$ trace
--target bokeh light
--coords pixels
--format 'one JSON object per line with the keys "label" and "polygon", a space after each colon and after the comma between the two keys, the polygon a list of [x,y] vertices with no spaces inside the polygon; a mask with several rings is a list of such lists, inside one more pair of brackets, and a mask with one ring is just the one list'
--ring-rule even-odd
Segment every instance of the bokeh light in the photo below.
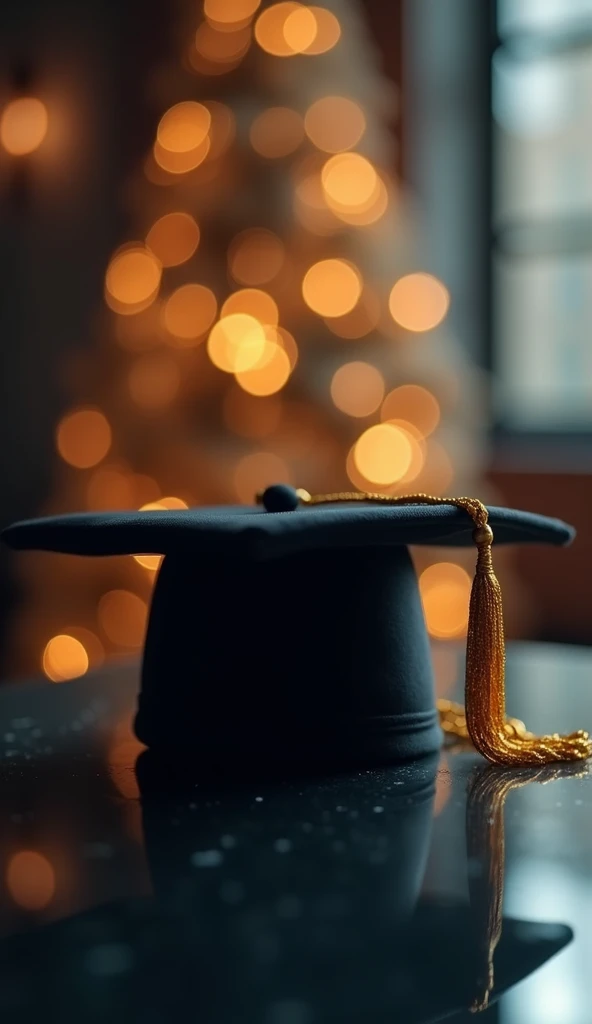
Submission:
{"label": "bokeh light", "polygon": [[241,232],[235,236],[229,247],[228,258],[229,271],[236,281],[245,285],[260,285],[272,280],[280,272],[285,260],[285,246],[278,236],[268,230],[260,228],[252,228]]}
{"label": "bokeh light", "polygon": [[105,277],[105,300],[114,311],[123,314],[134,314],[141,311],[155,300],[160,286],[162,270],[160,262],[150,250],[142,246],[132,246],[117,253],[112,259],[108,266]]}
{"label": "bokeh light", "polygon": [[180,369],[176,361],[170,356],[164,353],[151,353],[137,358],[129,369],[128,382],[130,394],[133,400],[140,408],[151,411],[162,409],[171,403],[178,393],[181,381]]}
{"label": "bokeh light", "polygon": [[262,397],[250,395],[239,386],[233,386],[228,389],[223,401],[223,417],[226,427],[237,435],[252,439],[259,439],[273,434],[279,427],[282,411],[282,403],[276,396]]}
{"label": "bokeh light", "polygon": [[150,572],[153,573],[157,572],[160,567],[164,556],[162,555],[143,554],[132,556],[135,562]]}
{"label": "bokeh light", "polygon": [[156,136],[160,147],[172,153],[189,153],[201,146],[208,135],[211,122],[211,115],[208,109],[202,104],[195,101],[184,101],[174,105],[163,115],[158,125]]}
{"label": "bokeh light", "polygon": [[170,174],[176,175],[185,174],[199,167],[205,160],[211,150],[211,140],[208,135],[200,144],[193,149],[186,152],[177,152],[166,149],[156,140],[153,149],[153,157],[159,167]]}
{"label": "bokeh light", "polygon": [[380,318],[380,299],[374,290],[365,285],[360,299],[355,307],[342,317],[330,318],[325,321],[328,327],[336,336],[349,340],[354,340],[365,337],[377,328]]}
{"label": "bokeh light", "polygon": [[180,265],[189,259],[195,252],[198,246],[200,238],[199,228],[193,217],[184,212],[171,212],[161,217],[154,223],[147,236],[146,241],[148,246],[163,266],[168,267]]}
{"label": "bokeh light", "polygon": [[420,575],[419,584],[427,629],[430,635],[437,638],[449,639],[466,635],[468,619],[470,595],[472,583],[468,573],[458,564],[447,562],[440,562],[426,568]]}
{"label": "bokeh light", "polygon": [[200,284],[189,283],[181,286],[172,293],[166,302],[163,311],[163,323],[169,333],[177,340],[177,344],[186,345],[191,345],[204,336],[210,328],[216,317],[217,311],[217,301],[213,292],[207,287]]}
{"label": "bokeh light", "polygon": [[140,511],[184,510],[188,508],[188,504],[181,498],[177,496],[164,496],[152,502],[147,503],[141,506]]}
{"label": "bokeh light", "polygon": [[236,121],[233,111],[226,104],[213,100],[209,100],[203,103],[211,113],[211,124],[209,136],[210,146],[208,154],[208,158],[213,160],[218,158],[225,153],[234,140],[236,133]]}
{"label": "bokeh light", "polygon": [[259,8],[261,0],[204,0],[204,13],[207,19],[215,23],[222,31],[225,27],[234,30],[236,25],[249,21]]}
{"label": "bokeh light", "polygon": [[337,202],[326,196],[328,206],[340,220],[347,224],[360,227],[369,226],[377,222],[383,215],[387,209],[389,201],[389,195],[385,184],[377,174],[376,189],[368,201],[358,206],[340,206]]}
{"label": "bokeh light", "polygon": [[410,446],[411,454],[409,466],[401,478],[397,481],[399,488],[407,485],[416,480],[421,473],[424,467],[426,458],[426,443],[421,433],[413,424],[406,420],[400,419],[391,419],[387,422],[402,431],[406,437]]}
{"label": "bokeh light", "polygon": [[313,311],[324,317],[337,317],[345,315],[354,308],[361,295],[362,285],[359,273],[352,264],[342,259],[326,259],[316,263],[308,270],[303,280],[302,291],[305,302]]}
{"label": "bokeh light", "polygon": [[421,332],[433,329],[444,319],[448,311],[450,300],[448,290],[439,280],[430,274],[420,272],[407,275],[398,280],[391,290],[389,298],[389,309],[394,321],[407,330],[414,332]]}
{"label": "bokeh light", "polygon": [[353,148],[363,135],[366,125],[365,115],[359,104],[347,97],[330,95],[315,101],[306,111],[304,125],[306,133],[315,146],[326,152],[336,154]]}
{"label": "bokeh light", "polygon": [[224,302],[221,308],[221,318],[240,313],[249,315],[265,325],[277,325],[279,317],[278,307],[273,298],[267,292],[254,288],[245,288],[232,293]]}
{"label": "bokeh light", "polygon": [[82,642],[69,634],[63,633],[52,637],[45,646],[42,658],[42,667],[45,674],[51,681],[60,682],[83,676],[89,669],[89,658],[86,650]]}
{"label": "bokeh light", "polygon": [[328,235],[336,231],[339,227],[339,222],[333,212],[328,208],[321,180],[320,168],[316,159],[307,158],[295,168],[294,211],[298,219],[306,229],[318,235]]}
{"label": "bokeh light", "polygon": [[134,479],[132,474],[114,465],[106,465],[95,470],[89,479],[86,490],[86,500],[87,508],[92,511],[133,508],[135,503]]}
{"label": "bokeh light", "polygon": [[[302,11],[302,4],[295,2],[276,2],[264,10],[257,18],[254,30],[256,41],[263,50],[272,55],[282,57],[292,57],[296,52],[285,37],[285,27],[290,16]],[[308,46],[314,42],[314,36],[308,40]],[[316,18],[314,22],[316,36]]]}
{"label": "bokeh light", "polygon": [[337,408],[348,415],[355,417],[363,417],[368,416],[375,412],[380,405],[384,395],[385,386],[382,374],[374,365],[361,361],[352,361],[341,366],[333,376],[330,388],[332,400]]}
{"label": "bokeh light", "polygon": [[121,589],[116,589],[108,592],[101,597],[98,607],[98,616],[101,627],[109,640],[118,647],[127,648],[139,648],[142,644],[144,638],[148,608],[145,602],[135,594],[129,591]]}
{"label": "bokeh light", "polygon": [[21,850],[11,856],[6,869],[6,886],[13,901],[20,907],[29,911],[39,911],[45,908],[53,899],[56,888],[56,881],[54,868],[48,858],[36,851],[30,850]]}
{"label": "bokeh light", "polygon": [[81,408],[66,415],[58,425],[56,436],[56,444],[58,452],[65,462],[79,469],[86,469],[98,464],[107,454],[111,446],[112,437],[111,428],[108,421],[102,412],[95,408]]}
{"label": "bokeh light", "polygon": [[311,4],[308,9],[314,16],[316,23],[316,36],[304,51],[306,55],[319,55],[327,52],[337,45],[341,36],[341,27],[338,19],[333,12],[325,8]]}
{"label": "bokeh light", "polygon": [[256,366],[263,355],[268,342],[263,325],[253,316],[243,313],[235,313],[224,317],[215,324],[209,336],[207,346],[208,353],[213,364],[226,373],[239,373]]}
{"label": "bokeh light", "polygon": [[32,97],[20,97],[8,103],[2,112],[0,119],[0,141],[5,150],[13,156],[22,156],[30,154],[39,148],[47,134],[48,126],[48,115],[46,106],[39,99]]}
{"label": "bokeh light", "polygon": [[[229,66],[236,66],[249,49],[251,38],[251,31],[248,25],[228,31],[226,25],[220,31],[218,27],[206,21],[201,24],[197,30],[195,37],[195,53],[206,61],[215,64],[223,65],[220,70],[229,70]],[[199,61],[191,60],[197,71],[201,69]]]}
{"label": "bokeh light", "polygon": [[384,485],[394,484],[404,477],[410,466],[412,459],[412,449],[408,434],[400,428],[390,424],[377,424],[367,429],[356,442],[354,449],[354,461],[357,468],[364,478],[375,484]]}
{"label": "bokeh light", "polygon": [[262,156],[272,159],[282,158],[294,152],[301,144],[305,136],[303,119],[299,113],[291,108],[280,106],[274,106],[264,110],[255,118],[251,125],[249,136],[252,147]]}
{"label": "bokeh light", "polygon": [[259,451],[244,456],[235,467],[233,477],[234,489],[239,501],[244,504],[252,505],[256,494],[272,484],[280,482],[293,483],[289,468],[284,460],[274,453]]}
{"label": "bokeh light", "polygon": [[245,371],[237,371],[235,375],[238,383],[245,391],[256,396],[268,396],[276,393],[284,386],[290,375],[291,369],[289,357],[284,349],[278,344],[268,339],[267,345],[261,357],[253,368]]}
{"label": "bokeh light", "polygon": [[285,19],[283,26],[283,38],[290,51],[295,54],[305,52],[314,42],[317,32],[317,23],[313,12],[307,6],[299,6],[296,10],[292,10]]}
{"label": "bokeh light", "polygon": [[374,167],[367,158],[355,152],[337,153],[326,161],[321,172],[321,180],[327,204],[335,213],[364,213],[375,201],[380,189],[380,180]]}
{"label": "bokeh light", "polygon": [[381,419],[385,421],[393,419],[400,419],[408,421],[418,429],[423,437],[428,437],[438,426],[440,419],[440,409],[439,404],[434,395],[422,386],[411,384],[407,384],[396,388],[389,393],[385,399],[381,409]]}

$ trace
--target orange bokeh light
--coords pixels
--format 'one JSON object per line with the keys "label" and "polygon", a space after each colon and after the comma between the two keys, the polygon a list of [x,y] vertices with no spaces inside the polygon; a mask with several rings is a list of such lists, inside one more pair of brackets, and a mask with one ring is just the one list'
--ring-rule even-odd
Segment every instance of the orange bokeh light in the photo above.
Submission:
{"label": "orange bokeh light", "polygon": [[283,347],[268,339],[267,345],[262,356],[256,365],[251,369],[236,372],[235,376],[238,383],[245,391],[256,396],[267,396],[277,393],[286,383],[289,378],[291,370],[289,357]]}
{"label": "orange bokeh light", "polygon": [[181,381],[181,374],[177,362],[170,356],[164,353],[152,353],[138,357],[134,362],[129,370],[128,381],[130,394],[135,403],[140,407],[150,411],[162,409],[171,403],[178,393]]}
{"label": "orange bokeh light", "polygon": [[223,303],[220,314],[222,318],[235,314],[246,314],[258,320],[261,324],[277,326],[279,313],[277,305],[272,297],[263,290],[252,288],[245,288],[232,293]]}
{"label": "orange bokeh light", "polygon": [[210,159],[217,159],[225,152],[234,140],[236,133],[236,120],[233,112],[226,104],[213,100],[208,100],[204,104],[210,112],[212,120],[209,137],[210,141],[210,147],[208,155]]}
{"label": "orange bokeh light", "polygon": [[355,417],[363,417],[371,415],[379,407],[384,395],[385,384],[382,374],[374,365],[361,361],[354,361],[342,365],[335,373],[332,379],[330,388],[332,400],[337,408],[348,415]]}
{"label": "orange bokeh light", "polygon": [[256,494],[272,484],[280,482],[291,483],[291,474],[285,461],[275,454],[270,452],[253,452],[240,459],[234,470],[233,479],[235,492],[240,502],[245,504],[252,505]]}
{"label": "orange bokeh light", "polygon": [[160,147],[165,150],[174,153],[189,153],[201,146],[208,135],[211,123],[211,115],[208,109],[202,104],[195,101],[184,101],[174,105],[163,115],[158,125],[156,137]]}
{"label": "orange bokeh light", "polygon": [[377,328],[380,318],[380,301],[376,293],[368,287],[364,287],[360,300],[350,312],[341,317],[327,319],[326,324],[332,332],[339,337],[350,340],[358,339],[366,336]]}
{"label": "orange bokeh light", "polygon": [[321,172],[321,180],[327,204],[335,213],[364,213],[375,201],[380,189],[380,180],[374,167],[368,159],[355,152],[337,153],[329,158],[324,165]]}
{"label": "orange bokeh light", "polygon": [[[289,2],[277,2],[272,4],[261,13],[255,23],[255,38],[260,47],[266,52],[274,56],[285,57],[295,56],[295,51],[285,37],[285,26],[290,17],[303,9],[301,3],[287,1]],[[314,37],[309,40],[309,45],[314,41]]]}
{"label": "orange bokeh light", "polygon": [[307,6],[299,6],[296,10],[292,10],[285,19],[282,30],[283,38],[290,51],[295,54],[305,52],[313,44],[317,34],[317,23],[313,12]]}
{"label": "orange bokeh light", "polygon": [[46,106],[39,99],[32,97],[20,97],[8,103],[2,112],[0,119],[0,141],[5,150],[13,156],[22,156],[30,154],[39,148],[46,136],[48,128],[48,115]]}
{"label": "orange bokeh light", "polygon": [[348,97],[331,95],[315,101],[306,111],[304,125],[306,133],[315,146],[323,151],[336,154],[350,149],[356,145],[365,131],[366,123],[364,112],[358,104]]}
{"label": "orange bokeh light", "polygon": [[160,555],[143,554],[141,555],[136,555],[132,556],[137,563],[150,572],[156,572],[160,567],[164,556]]}
{"label": "orange bokeh light", "polygon": [[[249,25],[232,29],[232,25],[219,30],[219,27],[206,21],[201,24],[197,30],[195,37],[195,50],[200,57],[215,64],[235,66],[248,51],[251,40],[251,31]],[[198,63],[197,70],[201,70]]]}
{"label": "orange bokeh light", "polygon": [[263,110],[254,120],[251,125],[249,136],[252,147],[262,156],[273,159],[284,157],[294,152],[301,144],[305,136],[303,119],[299,113],[289,107],[275,106]]}
{"label": "orange bokeh light", "polygon": [[392,485],[402,479],[408,471],[412,461],[413,452],[408,433],[400,428],[391,424],[377,424],[367,429],[356,442],[353,455],[355,465],[364,478],[377,485]]}
{"label": "orange bokeh light", "polygon": [[165,496],[152,502],[142,505],[139,511],[150,511],[183,510],[188,508],[188,504],[182,499],[176,496]]}
{"label": "orange bokeh light", "polygon": [[169,333],[177,340],[177,344],[190,345],[205,335],[214,321],[217,313],[217,301],[215,295],[210,289],[203,285],[190,283],[181,286],[174,291],[166,302],[163,312],[163,323]]}
{"label": "orange bokeh light", "polygon": [[341,27],[338,19],[333,12],[325,8],[311,4],[308,9],[315,19],[316,23],[316,33],[315,37],[304,52],[307,55],[319,55],[329,51],[339,42],[341,35]]}
{"label": "orange bokeh light", "polygon": [[200,238],[199,228],[193,217],[184,212],[172,212],[161,217],[154,223],[147,236],[146,241],[148,246],[163,266],[168,267],[180,265],[189,259],[197,249]]}
{"label": "orange bokeh light", "polygon": [[261,0],[204,0],[204,15],[222,29],[228,28],[233,30],[237,24],[249,21],[259,8]]}
{"label": "orange bokeh light", "polygon": [[326,259],[314,264],[307,272],[302,283],[302,291],[305,302],[313,311],[324,317],[340,317],[350,312],[358,302],[362,291],[362,284],[358,270],[350,263],[341,259]]}
{"label": "orange bokeh light", "polygon": [[442,562],[428,567],[421,573],[419,584],[427,629],[431,636],[446,639],[462,636],[466,634],[468,619],[470,594],[472,584],[468,573],[460,566],[454,563]]}
{"label": "orange bokeh light", "polygon": [[243,372],[256,366],[264,353],[268,343],[264,327],[258,319],[245,313],[235,313],[224,317],[215,324],[208,338],[207,349],[212,363],[224,372],[233,373]]}
{"label": "orange bokeh light", "polygon": [[56,886],[55,871],[49,859],[38,852],[30,850],[21,850],[11,856],[7,866],[6,875],[6,886],[14,902],[23,909],[31,911],[40,911],[48,905],[54,897]]}
{"label": "orange bokeh light", "polygon": [[153,148],[153,155],[157,165],[163,170],[174,175],[185,174],[195,169],[203,163],[211,150],[211,140],[208,135],[198,146],[187,152],[176,152],[165,149],[157,140]]}
{"label": "orange bokeh light", "polygon": [[406,420],[415,426],[420,432],[423,437],[429,436],[438,426],[440,419],[440,409],[438,401],[428,390],[418,385],[408,384],[396,388],[389,393],[385,399],[381,409],[381,420],[401,419]]}
{"label": "orange bokeh light", "polygon": [[125,590],[117,589],[108,592],[101,597],[98,607],[98,616],[100,624],[105,634],[112,643],[123,648],[136,648],[142,645],[144,637],[148,609],[146,603],[134,593]]}
{"label": "orange bokeh light", "polygon": [[273,279],[279,272],[284,264],[285,256],[285,248],[279,237],[270,231],[258,227],[240,232],[232,241],[229,248],[228,259],[229,270],[233,277],[240,283],[246,285],[260,285]]}
{"label": "orange bokeh light", "polygon": [[123,314],[132,314],[142,311],[156,298],[160,286],[162,270],[160,262],[150,250],[142,246],[132,246],[117,253],[112,259],[108,266],[105,277],[105,300],[114,311]]}
{"label": "orange bokeh light", "polygon": [[85,469],[98,464],[107,454],[111,446],[112,436],[109,422],[100,410],[93,408],[82,408],[67,414],[58,425],[56,437],[57,450],[64,461],[76,468]]}
{"label": "orange bokeh light", "polygon": [[42,667],[46,676],[54,682],[60,682],[85,675],[89,667],[89,659],[88,654],[82,642],[69,634],[64,633],[52,637],[46,645],[42,657]]}
{"label": "orange bokeh light", "polygon": [[420,272],[407,275],[398,280],[391,290],[389,298],[389,309],[394,321],[407,330],[414,332],[421,332],[433,329],[446,317],[450,302],[450,297],[447,289],[438,279],[429,274]]}

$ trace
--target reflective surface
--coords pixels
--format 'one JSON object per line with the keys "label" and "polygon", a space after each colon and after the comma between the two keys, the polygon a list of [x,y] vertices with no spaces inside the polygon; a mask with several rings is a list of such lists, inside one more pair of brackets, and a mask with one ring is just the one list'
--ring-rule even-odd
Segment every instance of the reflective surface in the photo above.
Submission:
{"label": "reflective surface", "polygon": [[[135,741],[129,728],[137,686],[137,668],[126,666],[94,678],[56,685],[45,683],[7,687],[0,694],[0,1014],[3,1020],[117,1021],[294,1024],[352,1021],[426,1024],[444,1019],[529,1024],[590,1024],[589,989],[592,839],[590,778],[587,768],[516,772],[491,768],[469,751],[446,751],[438,761],[321,779],[281,781],[247,778],[213,782],[163,765]],[[572,648],[529,646],[511,651],[508,682],[509,708],[533,729],[567,731],[592,725],[592,653]],[[440,693],[458,694],[456,655],[440,650],[436,657]]]}

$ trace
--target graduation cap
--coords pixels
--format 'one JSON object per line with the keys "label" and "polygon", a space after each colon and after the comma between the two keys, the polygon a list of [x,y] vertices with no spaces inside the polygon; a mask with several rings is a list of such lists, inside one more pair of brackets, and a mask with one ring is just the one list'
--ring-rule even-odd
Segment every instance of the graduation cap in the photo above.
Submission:
{"label": "graduation cap", "polygon": [[[4,540],[14,548],[33,548],[84,555],[164,554],[153,598],[145,646],[136,733],[148,747],[234,771],[259,763],[270,766],[323,764],[332,769],[351,764],[380,764],[429,754],[441,745],[440,714],[449,730],[468,733],[475,746],[490,761],[500,764],[534,764],[588,758],[592,749],[587,733],[533,737],[522,724],[506,719],[504,675],[505,650],[500,589],[492,567],[491,543],[570,543],[574,531],[563,522],[526,512],[486,507],[475,498],[437,498],[422,494],[397,497],[354,492],[312,496],[282,484],[269,487],[254,506],[75,514],[19,523],[4,531]],[[476,545],[477,561],[469,611],[466,677],[466,720],[435,703],[430,652],[415,573],[407,545]]]}
{"label": "graduation cap", "polygon": [[[558,953],[572,938],[571,928],[560,923],[519,921],[502,915],[503,873],[503,798],[516,781],[489,767],[470,783],[466,819],[470,901],[421,893],[430,844],[437,757],[403,766],[314,778],[222,784],[179,773],[178,781],[163,769],[162,758],[151,751],[141,755],[137,768],[141,794],[145,848],[153,887],[151,898],[113,902],[0,942],[0,1015],[13,1024],[25,1024],[41,1017],[62,1022],[181,1021],[197,1019],[222,1024],[367,1024],[397,1020],[410,1024],[434,1024],[464,1011],[483,1009]],[[531,781],[534,772],[526,770],[521,781]],[[439,848],[444,861],[451,851]]]}

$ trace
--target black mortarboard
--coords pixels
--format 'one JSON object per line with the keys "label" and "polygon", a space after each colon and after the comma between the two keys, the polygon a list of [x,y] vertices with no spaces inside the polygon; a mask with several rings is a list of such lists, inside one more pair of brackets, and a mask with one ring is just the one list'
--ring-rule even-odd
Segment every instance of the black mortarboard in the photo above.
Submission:
{"label": "black mortarboard", "polygon": [[268,766],[326,764],[330,769],[353,763],[373,765],[429,754],[440,746],[441,734],[434,696],[429,646],[414,568],[407,545],[477,545],[478,557],[470,608],[467,650],[466,723],[473,742],[490,761],[507,764],[581,759],[591,753],[587,735],[534,737],[505,721],[504,644],[499,586],[491,565],[491,542],[568,544],[574,531],[560,520],[503,508],[486,508],[474,498],[433,498],[422,494],[395,498],[354,493],[313,497],[282,484],[267,489],[259,505],[178,510],[73,514],[15,524],[2,534],[14,548],[32,548],[86,555],[152,553],[165,555],[155,588],[146,641],[136,731],[147,746],[235,771],[258,762]]}

